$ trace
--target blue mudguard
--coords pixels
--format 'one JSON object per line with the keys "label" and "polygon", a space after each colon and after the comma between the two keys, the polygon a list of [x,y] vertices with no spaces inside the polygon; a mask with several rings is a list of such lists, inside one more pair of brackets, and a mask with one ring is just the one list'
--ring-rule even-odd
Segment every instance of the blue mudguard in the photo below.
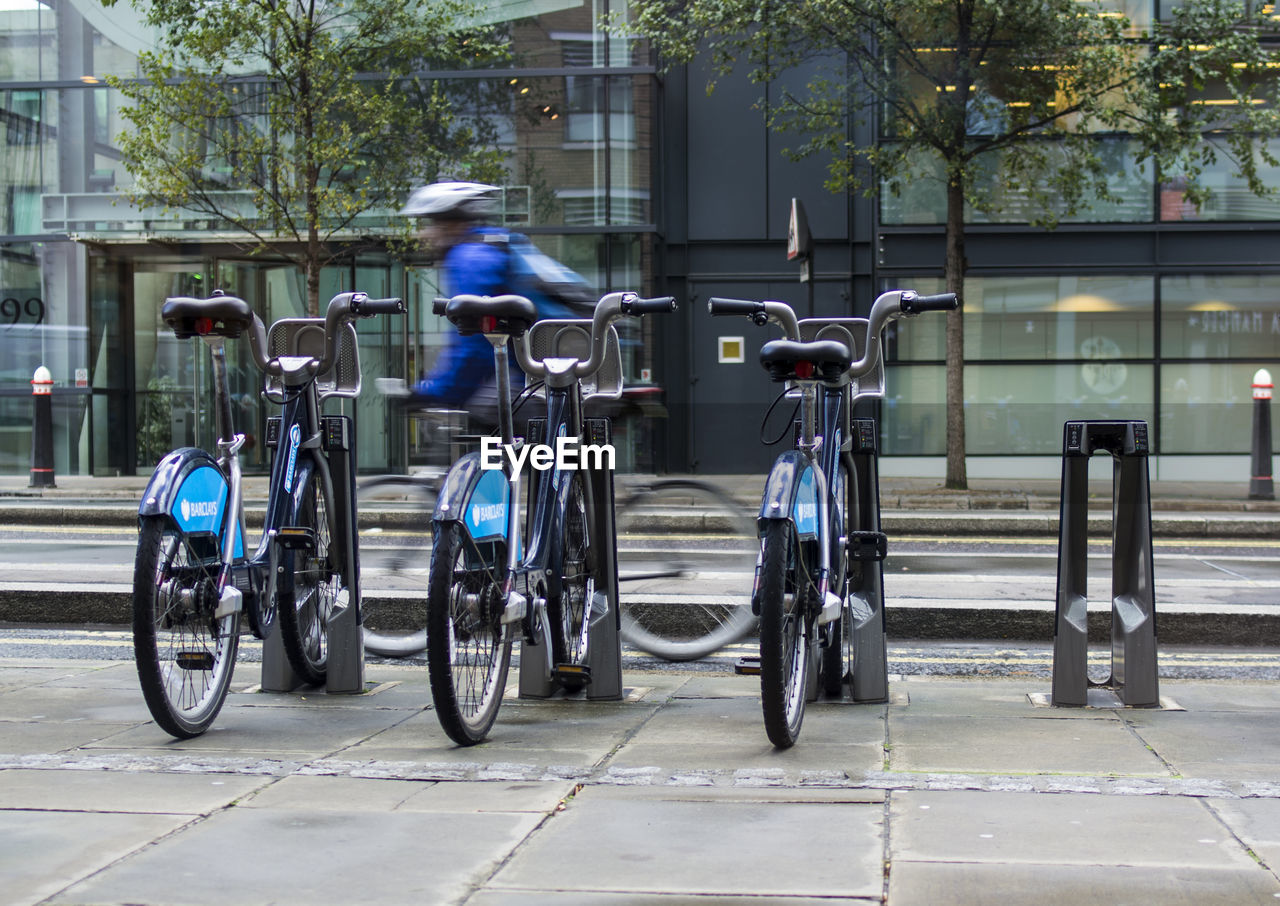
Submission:
{"label": "blue mudguard", "polygon": [[506,474],[500,469],[486,469],[481,466],[480,453],[468,453],[454,463],[446,477],[438,497],[433,517],[435,522],[462,521],[474,541],[480,542],[505,539],[507,531],[510,490]]}
{"label": "blue mudguard", "polygon": [[[227,515],[228,487],[226,478],[216,461],[207,451],[194,447],[184,447],[171,452],[159,462],[144,492],[139,508],[139,517],[160,515],[169,517],[180,530],[189,533],[210,532],[220,536]],[[243,557],[243,527],[237,527],[234,557]]]}
{"label": "blue mudguard", "polygon": [[794,522],[799,539],[808,540],[816,538],[818,518],[817,492],[818,486],[811,462],[799,451],[791,450],[783,453],[777,458],[767,478],[758,519],[762,531],[766,520],[788,519]]}

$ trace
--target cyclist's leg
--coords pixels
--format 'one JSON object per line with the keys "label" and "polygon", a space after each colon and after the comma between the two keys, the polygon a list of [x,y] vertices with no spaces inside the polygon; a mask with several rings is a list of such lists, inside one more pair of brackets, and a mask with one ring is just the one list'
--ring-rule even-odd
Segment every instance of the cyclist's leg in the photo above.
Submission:
{"label": "cyclist's leg", "polygon": [[282,642],[290,664],[304,682],[315,685],[324,683],[327,671],[328,623],[334,604],[343,586],[341,571],[334,558],[338,553],[332,548],[331,523],[332,507],[324,492],[323,482],[318,470],[312,470],[293,516],[292,526],[310,530],[311,537],[307,542],[285,550],[281,559],[286,575],[278,606]]}
{"label": "cyclist's leg", "polygon": [[617,520],[621,630],[624,641],[661,658],[680,661],[701,658],[748,635],[756,623],[750,609],[750,592],[759,544],[749,510],[713,486],[697,481],[675,479],[657,482],[635,494],[618,513]]}
{"label": "cyclist's leg", "polygon": [[426,651],[426,622],[425,593],[431,547],[431,520],[435,499],[434,485],[426,479],[413,476],[382,476],[361,483],[357,490],[357,514],[361,576],[361,600],[364,646],[369,653],[389,657],[402,657]]}
{"label": "cyclist's leg", "polygon": [[223,705],[235,666],[240,618],[239,611],[217,619],[219,559],[217,541],[211,536],[188,536],[162,516],[146,516],[141,521],[133,584],[133,632],[136,664],[144,697],[152,716],[163,730],[178,738],[193,738],[208,729]]}
{"label": "cyclist's leg", "polygon": [[[593,594],[596,590],[597,556],[592,529],[594,521],[591,515],[586,475],[581,469],[569,473],[570,486],[564,515],[560,522],[559,564],[552,566],[560,572],[560,593],[548,596],[547,607],[554,662],[558,668],[563,665],[582,667],[586,665]],[[561,684],[572,691],[582,688],[588,679],[586,674],[558,673]]]}
{"label": "cyclist's leg", "polygon": [[496,718],[505,687],[512,646],[511,625],[501,623],[504,604],[500,582],[505,565],[505,546],[495,542],[475,543],[459,522],[436,523],[437,535],[431,555],[427,599],[427,659],[429,679],[436,713],[443,729],[456,744],[467,746],[483,741]]}
{"label": "cyclist's leg", "polygon": [[760,617],[760,667],[762,708],[768,737],[776,747],[787,748],[794,744],[799,735],[804,715],[809,670],[808,637],[803,601],[806,594],[802,555],[793,525],[788,520],[769,520],[763,537],[759,585]]}

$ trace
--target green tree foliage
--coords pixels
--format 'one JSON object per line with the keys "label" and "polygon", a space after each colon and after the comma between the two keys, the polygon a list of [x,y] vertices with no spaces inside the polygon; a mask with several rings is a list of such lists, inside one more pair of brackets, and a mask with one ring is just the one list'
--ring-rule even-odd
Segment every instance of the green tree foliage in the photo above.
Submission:
{"label": "green tree foliage", "polygon": [[305,275],[308,308],[317,313],[320,269],[361,242],[361,216],[395,211],[412,185],[447,175],[492,180],[501,175],[501,156],[493,149],[491,120],[483,116],[484,82],[448,83],[430,77],[431,70],[479,68],[505,56],[499,36],[475,26],[474,9],[464,0],[148,0],[146,20],[163,31],[158,47],[139,56],[140,80],[114,79],[129,105],[121,112],[132,128],[119,139],[125,163],[137,181],[130,200],[204,215],[227,231],[244,236],[251,251],[269,251],[295,264]]}
{"label": "green tree foliage", "polygon": [[[632,0],[630,28],[650,37],[668,62],[682,63],[704,54],[720,76],[746,63],[752,79],[763,83],[802,63],[819,72],[802,91],[769,108],[769,126],[806,136],[792,154],[830,156],[829,190],[896,193],[922,178],[941,175],[946,194],[945,283],[963,299],[965,269],[965,209],[992,212],[1015,192],[1035,212],[1031,222],[1050,228],[1097,200],[1114,200],[1115,166],[1099,136],[1118,133],[1133,137],[1140,166],[1155,166],[1163,181],[1176,181],[1190,202],[1203,203],[1210,193],[1200,180],[1205,169],[1225,156],[1258,194],[1267,191],[1258,174],[1259,163],[1275,164],[1264,141],[1280,133],[1275,87],[1276,18],[1259,1],[1179,0],[1167,21],[1136,25],[1119,12],[1119,4],[1097,0]],[[947,486],[966,487],[963,400],[963,315],[955,312],[947,324]],[[983,192],[992,176],[1010,193]]]}

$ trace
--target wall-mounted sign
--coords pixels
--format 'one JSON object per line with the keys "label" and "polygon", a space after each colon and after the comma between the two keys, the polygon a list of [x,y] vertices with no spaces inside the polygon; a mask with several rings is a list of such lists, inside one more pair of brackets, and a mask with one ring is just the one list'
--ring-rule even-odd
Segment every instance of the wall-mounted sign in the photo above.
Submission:
{"label": "wall-mounted sign", "polygon": [[718,337],[718,362],[724,364],[740,364],[745,362],[744,337],[739,336],[735,337]]}

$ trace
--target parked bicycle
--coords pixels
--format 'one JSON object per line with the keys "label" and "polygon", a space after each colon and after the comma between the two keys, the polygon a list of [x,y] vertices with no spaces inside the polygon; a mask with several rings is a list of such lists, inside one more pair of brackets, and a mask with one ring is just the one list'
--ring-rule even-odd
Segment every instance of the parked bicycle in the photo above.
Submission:
{"label": "parked bicycle", "polygon": [[[268,331],[246,301],[217,291],[211,298],[167,298],[161,316],[178,338],[199,337],[211,349],[218,454],[194,447],[179,448],[160,460],[139,506],[139,538],[133,585],[133,629],[136,664],[144,697],[156,723],[176,738],[193,738],[208,729],[223,705],[235,665],[242,615],[258,638],[266,638],[277,620],[289,665],[305,683],[322,683],[327,675],[327,623],[338,613],[358,603],[358,560],[355,535],[353,433],[350,417],[320,413],[325,398],[358,396],[361,385],[354,320],[405,311],[400,299],[370,300],[365,293],[342,293],[330,300],[325,317],[281,319]],[[247,438],[234,430],[224,342],[247,333],[254,363],[266,376],[264,397],[282,407],[282,415],[268,420],[267,445],[278,447],[272,462],[264,530],[255,553],[246,556],[240,452]]]}
{"label": "parked bicycle", "polygon": [[[747,508],[711,483],[689,478],[645,478],[618,475],[616,485],[616,525],[621,638],[625,644],[664,660],[690,662],[748,637],[756,624],[747,589],[759,546]],[[365,582],[363,639],[367,653],[387,657],[408,657],[424,652],[427,644],[425,609],[420,590],[425,583],[431,547],[430,529],[415,514],[433,512],[442,477],[432,470],[405,475],[378,476],[359,483],[360,545]]]}
{"label": "parked bicycle", "polygon": [[795,448],[779,454],[768,476],[758,517],[760,556],[751,601],[760,618],[760,671],[762,709],[767,736],[778,749],[792,746],[799,738],[807,701],[815,699],[820,686],[838,692],[845,677],[853,673],[856,651],[850,639],[853,616],[847,592],[848,567],[852,561],[884,559],[885,541],[883,533],[851,531],[849,515],[855,511],[850,412],[858,378],[871,374],[881,361],[880,333],[891,319],[957,308],[956,294],[921,296],[910,290],[896,290],[879,295],[868,318],[812,318],[799,320],[787,303],[713,298],[708,302],[711,315],[743,315],[762,327],[770,321],[782,327],[785,337],[764,343],[759,358],[772,379],[799,396],[799,424]]}
{"label": "parked bicycle", "polygon": [[[605,616],[611,596],[606,566],[615,539],[604,531],[598,514],[612,510],[613,499],[598,500],[587,470],[546,461],[573,447],[587,459],[589,446],[607,446],[607,431],[583,416],[584,395],[621,391],[621,359],[614,321],[624,317],[675,310],[673,298],[643,299],[632,293],[610,293],[598,302],[592,320],[537,320],[536,306],[524,296],[458,296],[437,302],[436,307],[462,334],[482,333],[493,347],[498,384],[499,434],[495,444],[459,458],[446,477],[433,513],[433,544],[427,590],[427,666],[436,714],[445,732],[459,745],[472,745],[486,738],[501,705],[516,626],[525,644],[544,648],[551,682],[568,691],[580,690],[592,681],[588,661],[592,623]],[[531,379],[542,381],[546,399],[545,418],[530,425],[530,437],[542,442],[538,447],[515,437],[507,367],[508,344],[514,339],[517,362]]]}

